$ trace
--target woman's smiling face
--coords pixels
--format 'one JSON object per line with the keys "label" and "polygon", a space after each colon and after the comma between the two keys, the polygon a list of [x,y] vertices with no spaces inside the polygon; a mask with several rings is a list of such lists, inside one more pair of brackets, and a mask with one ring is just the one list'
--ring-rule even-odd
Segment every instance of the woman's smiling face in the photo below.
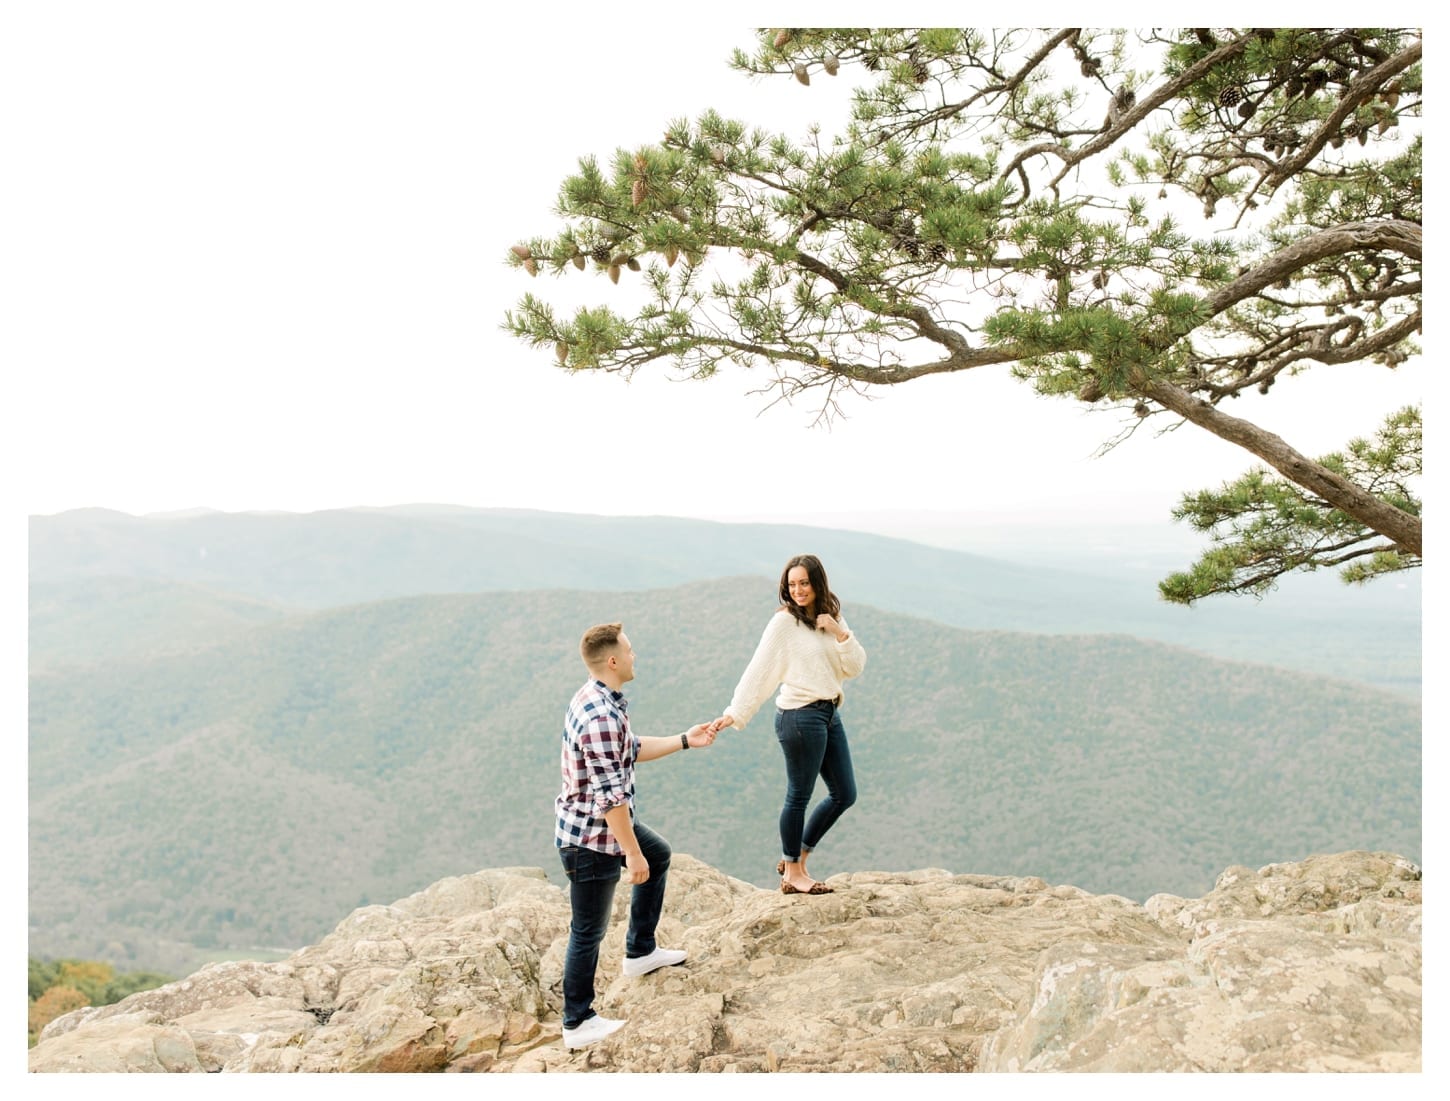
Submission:
{"label": "woman's smiling face", "polygon": [[791,598],[797,605],[808,611],[812,608],[815,600],[815,593],[810,581],[807,569],[803,566],[795,566],[790,569],[787,576],[788,587]]}

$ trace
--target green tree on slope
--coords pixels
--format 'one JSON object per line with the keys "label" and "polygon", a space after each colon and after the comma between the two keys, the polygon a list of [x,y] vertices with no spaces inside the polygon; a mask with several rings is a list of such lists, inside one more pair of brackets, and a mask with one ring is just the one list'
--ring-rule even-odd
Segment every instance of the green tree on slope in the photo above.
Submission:
{"label": "green tree on slope", "polygon": [[[566,369],[631,373],[658,360],[701,379],[728,362],[771,373],[769,387],[787,399],[809,395],[829,418],[847,392],[1003,364],[1043,394],[1123,408],[1126,426],[1192,424],[1246,449],[1263,463],[1228,486],[1185,495],[1175,515],[1212,536],[1210,547],[1191,569],[1159,583],[1166,599],[1187,603],[1214,593],[1261,592],[1289,570],[1339,567],[1356,582],[1421,564],[1420,409],[1410,406],[1336,453],[1313,458],[1228,408],[1304,369],[1373,361],[1391,370],[1415,352],[1421,325],[1421,36],[1413,29],[1020,30],[793,28],[760,31],[756,51],[733,56],[739,72],[806,83],[848,71],[860,78],[845,133],[796,141],[711,113],[670,122],[661,142],[618,151],[606,166],[587,156],[559,190],[560,232],[514,244],[508,260],[529,273],[604,272],[612,282],[639,280],[638,308],[585,307],[566,318],[532,293],[509,312],[504,326],[530,345],[550,349]],[[1181,223],[1185,209],[1207,221],[1202,234]]]}

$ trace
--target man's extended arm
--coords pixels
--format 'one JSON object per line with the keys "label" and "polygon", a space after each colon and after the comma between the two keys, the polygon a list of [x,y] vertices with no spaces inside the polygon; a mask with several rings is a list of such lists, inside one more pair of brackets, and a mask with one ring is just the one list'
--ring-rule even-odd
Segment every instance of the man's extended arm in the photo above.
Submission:
{"label": "man's extended arm", "polygon": [[709,724],[696,724],[685,733],[662,737],[640,737],[636,762],[650,761],[683,750],[682,737],[686,739],[691,748],[702,748],[711,744],[716,734]]}

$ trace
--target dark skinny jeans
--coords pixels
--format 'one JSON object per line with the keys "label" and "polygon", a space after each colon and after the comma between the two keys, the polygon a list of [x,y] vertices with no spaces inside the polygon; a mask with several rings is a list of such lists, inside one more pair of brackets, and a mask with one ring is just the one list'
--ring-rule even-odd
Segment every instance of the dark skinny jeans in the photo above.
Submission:
{"label": "dark skinny jeans", "polygon": [[[564,871],[570,882],[571,923],[563,970],[563,1027],[573,1029],[595,1014],[592,1008],[600,945],[608,928],[615,891],[625,863],[625,858],[571,845],[558,849]],[[633,886],[625,955],[634,958],[650,954],[656,949],[655,932],[661,913],[671,855],[667,841],[636,820],[633,830],[651,872],[648,881]]]}
{"label": "dark skinny jeans", "polygon": [[[784,753],[787,777],[787,791],[779,822],[783,856],[790,862],[798,862],[803,848],[807,851],[813,850],[844,811],[856,801],[857,794],[848,741],[836,705],[830,701],[817,701],[800,708],[776,711],[776,735]],[[827,796],[816,805],[807,822],[805,814],[818,776],[826,782]]]}

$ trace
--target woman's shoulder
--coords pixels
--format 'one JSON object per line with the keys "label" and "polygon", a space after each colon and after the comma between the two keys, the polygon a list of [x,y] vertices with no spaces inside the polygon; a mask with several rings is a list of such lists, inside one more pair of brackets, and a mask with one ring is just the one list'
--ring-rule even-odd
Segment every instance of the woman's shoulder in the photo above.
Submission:
{"label": "woman's shoulder", "polygon": [[795,616],[787,606],[781,604],[772,615],[766,626],[767,633],[774,633],[787,630],[798,621]]}

